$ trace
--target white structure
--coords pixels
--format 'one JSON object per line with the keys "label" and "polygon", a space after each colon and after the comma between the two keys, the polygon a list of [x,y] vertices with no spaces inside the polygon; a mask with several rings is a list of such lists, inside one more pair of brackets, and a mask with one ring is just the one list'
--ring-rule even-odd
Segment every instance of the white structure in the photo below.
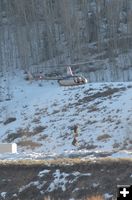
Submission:
{"label": "white structure", "polygon": [[73,86],[85,84],[87,83],[87,79],[85,77],[78,75],[80,76],[75,75],[75,76],[64,77],[64,78],[58,80],[58,83],[62,86]]}
{"label": "white structure", "polygon": [[67,75],[69,76],[73,76],[73,73],[71,67],[69,67],[71,66],[67,67]]}
{"label": "white structure", "polygon": [[0,143],[0,153],[17,153],[17,144],[15,143]]}

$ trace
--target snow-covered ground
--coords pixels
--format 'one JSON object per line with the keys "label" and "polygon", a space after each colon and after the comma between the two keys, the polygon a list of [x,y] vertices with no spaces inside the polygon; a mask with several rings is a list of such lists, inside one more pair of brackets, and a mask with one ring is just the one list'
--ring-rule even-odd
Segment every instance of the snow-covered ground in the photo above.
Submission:
{"label": "snow-covered ground", "polygon": [[[1,90],[2,92],[0,106],[0,142],[10,142],[18,144],[18,154],[1,154],[0,159],[22,159],[24,158],[39,159],[54,157],[72,156],[93,157],[105,156],[120,157],[132,157],[132,82],[126,82],[90,83],[81,86],[69,87],[60,87],[57,81],[42,81],[42,87],[38,81],[29,82],[24,79],[25,74],[16,72],[13,76],[9,76],[1,78]],[[80,144],[76,147],[72,145],[73,136],[71,128],[76,124],[79,124],[79,135],[78,140]],[[9,117],[14,117],[17,119],[10,123],[5,123]],[[11,99],[7,100],[7,91],[10,95]]]}

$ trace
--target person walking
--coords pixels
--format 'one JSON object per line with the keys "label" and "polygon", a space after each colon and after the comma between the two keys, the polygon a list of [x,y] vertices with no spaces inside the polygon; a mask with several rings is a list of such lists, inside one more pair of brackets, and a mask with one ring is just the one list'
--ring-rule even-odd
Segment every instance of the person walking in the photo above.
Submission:
{"label": "person walking", "polygon": [[73,138],[74,136],[72,143],[72,145],[77,146],[78,144],[78,140],[79,130],[78,132],[79,126],[78,125],[74,125],[73,130]]}

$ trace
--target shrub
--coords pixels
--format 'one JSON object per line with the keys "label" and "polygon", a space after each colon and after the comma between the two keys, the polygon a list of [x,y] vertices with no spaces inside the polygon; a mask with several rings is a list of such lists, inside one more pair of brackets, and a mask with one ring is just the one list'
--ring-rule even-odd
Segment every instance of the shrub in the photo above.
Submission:
{"label": "shrub", "polygon": [[98,135],[97,140],[102,141],[104,141],[112,137],[108,134],[104,134],[99,136]]}

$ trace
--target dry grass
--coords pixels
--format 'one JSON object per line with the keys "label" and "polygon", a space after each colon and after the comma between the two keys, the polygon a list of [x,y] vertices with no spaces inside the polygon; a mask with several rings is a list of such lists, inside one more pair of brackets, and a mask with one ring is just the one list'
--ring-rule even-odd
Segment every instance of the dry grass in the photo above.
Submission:
{"label": "dry grass", "polygon": [[16,144],[19,146],[25,147],[29,148],[34,149],[41,146],[42,144],[35,142],[34,142],[31,140],[24,140],[20,141]]}
{"label": "dry grass", "polygon": [[48,196],[49,197],[45,197],[44,200],[50,200],[52,199]]}
{"label": "dry grass", "polygon": [[115,122],[115,121],[114,117],[109,115],[108,118],[103,118],[102,122],[106,122],[111,123]]}
{"label": "dry grass", "polygon": [[121,144],[116,142],[113,144],[113,148],[118,148],[122,145]]}
{"label": "dry grass", "polygon": [[40,117],[36,117],[31,121],[34,123],[39,124],[40,122]]}
{"label": "dry grass", "polygon": [[85,200],[104,200],[103,196],[101,195],[94,195],[96,196],[86,197]]}
{"label": "dry grass", "polygon": [[7,135],[6,139],[5,139],[1,142],[7,142],[11,143],[12,142],[16,139],[22,136],[18,133],[11,133]]}
{"label": "dry grass", "polygon": [[104,200],[103,196],[101,195],[94,195],[96,196],[87,197],[83,200]]}
{"label": "dry grass", "polygon": [[108,134],[104,134],[97,137],[98,142],[99,141],[105,141],[110,138],[112,137]]}
{"label": "dry grass", "polygon": [[40,133],[44,131],[48,126],[40,126],[42,125],[35,127],[32,132],[32,135],[35,135]]}
{"label": "dry grass", "polygon": [[[104,200],[104,197],[102,195],[95,195],[95,196],[91,196],[91,197],[85,197],[85,198],[83,198],[82,200]],[[44,199],[43,200],[54,200],[54,198],[50,197],[50,196],[44,197]],[[64,200],[59,198],[59,197],[58,200]],[[81,200],[81,199],[80,200]]]}
{"label": "dry grass", "polygon": [[92,105],[91,108],[90,106],[88,112],[94,112],[99,111],[99,108],[96,107],[96,105]]}
{"label": "dry grass", "polygon": [[59,110],[53,110],[52,115],[55,114],[59,113],[61,111]]}
{"label": "dry grass", "polygon": [[[102,195],[95,195],[95,196],[91,196],[91,197],[85,197],[85,198],[83,198],[82,200],[104,200],[104,197]],[[47,197],[44,197],[44,199],[43,200],[56,200],[53,197],[47,196]],[[58,200],[63,200],[64,199],[58,198]],[[81,200],[81,199],[80,199]]]}
{"label": "dry grass", "polygon": [[9,119],[8,117],[4,123],[4,125],[6,125],[17,120],[16,119],[15,117],[9,117]]}
{"label": "dry grass", "polygon": [[6,139],[3,140],[3,142],[13,142],[15,139],[24,137],[27,136],[25,137],[30,137],[38,134],[43,132],[48,126],[44,126],[38,125],[40,126],[36,126],[31,132],[28,127],[26,128],[22,128],[18,129],[16,133],[9,133],[6,138]]}
{"label": "dry grass", "polygon": [[[79,105],[92,101],[96,99],[102,98],[100,99],[107,97],[112,97],[112,95],[121,91],[123,91],[127,89],[124,87],[118,88],[114,88],[106,87],[104,91],[98,92],[94,94],[86,96],[81,99],[79,99],[79,101],[75,104]],[[88,91],[84,92],[87,93],[87,92]]]}
{"label": "dry grass", "polygon": [[[83,161],[82,158],[57,158],[59,159],[43,160],[27,160],[29,159],[23,160],[14,161],[12,160],[5,160],[1,161],[0,159],[0,166],[7,165],[5,166],[10,166],[10,165],[15,167],[16,166],[29,166],[27,167],[34,166],[49,166],[53,165],[58,167],[58,166],[75,165],[87,165],[91,163],[91,160],[89,158],[85,158]],[[104,165],[107,163],[108,166],[112,164],[110,163],[122,163],[122,164],[127,162],[132,162],[132,159],[130,158],[108,158],[104,157],[106,158],[100,158],[96,159],[96,163]]]}
{"label": "dry grass", "polygon": [[61,111],[63,112],[67,112],[68,110],[68,108],[67,107],[63,107]]}
{"label": "dry grass", "polygon": [[46,140],[48,137],[48,135],[45,134],[41,135],[38,139],[38,141]]}
{"label": "dry grass", "polygon": [[98,146],[93,143],[85,143],[85,141],[84,141],[82,146],[81,144],[79,149],[81,150],[83,148],[87,148],[85,149],[89,150],[97,148],[97,147]]}
{"label": "dry grass", "polygon": [[30,132],[28,127],[26,128],[23,129],[23,128],[18,129],[16,133],[12,133],[8,134],[5,140],[3,141],[6,142],[4,141],[9,142],[13,142],[15,139],[20,138],[24,136],[28,136],[31,135],[31,132]]}

